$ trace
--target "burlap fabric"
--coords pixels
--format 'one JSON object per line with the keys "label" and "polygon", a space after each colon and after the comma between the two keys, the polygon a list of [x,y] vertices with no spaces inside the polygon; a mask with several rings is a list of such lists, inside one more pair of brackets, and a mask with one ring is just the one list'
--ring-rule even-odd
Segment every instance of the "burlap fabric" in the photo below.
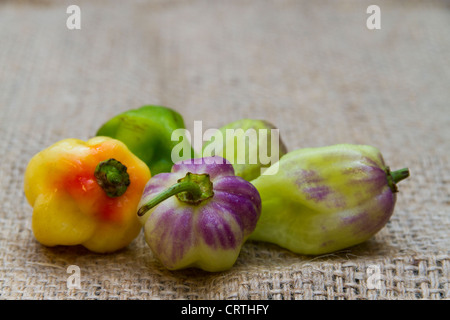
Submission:
{"label": "burlap fabric", "polygon": [[[376,1],[381,9],[381,30],[369,30],[366,26],[368,1],[206,1],[0,1],[0,297],[7,299],[450,299],[450,197],[449,151],[450,147],[450,6],[448,1]],[[401,183],[395,212],[387,226],[372,239],[361,245],[331,254],[315,257],[297,255],[273,245],[254,242],[246,242],[235,266],[229,271],[211,274],[197,270],[169,272],[154,259],[141,234],[125,250],[109,255],[94,254],[80,247],[46,248],[35,241],[31,229],[31,209],[23,195],[23,176],[28,160],[37,152],[59,140],[70,137],[88,140],[105,120],[121,112],[145,104],[159,104],[171,107],[183,114],[188,128],[192,129],[195,120],[203,120],[203,129],[214,128],[243,117],[266,119],[277,125],[289,150],[347,142],[378,146],[391,168],[410,167],[412,177]],[[81,30],[68,30],[66,9],[72,3],[81,7]],[[67,288],[69,265],[80,267],[81,288]]]}

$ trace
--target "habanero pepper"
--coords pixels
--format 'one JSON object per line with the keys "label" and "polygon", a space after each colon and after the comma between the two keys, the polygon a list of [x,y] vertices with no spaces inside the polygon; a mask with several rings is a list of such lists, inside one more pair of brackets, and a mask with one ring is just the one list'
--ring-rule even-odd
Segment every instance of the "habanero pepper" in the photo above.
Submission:
{"label": "habanero pepper", "polygon": [[66,139],[58,142],[34,155],[26,167],[24,182],[24,191],[29,204],[33,207],[32,228],[35,238],[42,244],[47,246],[66,245],[81,245],[94,252],[103,253],[116,251],[126,246],[139,234],[141,226],[136,216],[137,207],[144,188],[151,175],[147,166],[139,159],[120,141],[106,137],[95,137],[86,142],[76,139]]}

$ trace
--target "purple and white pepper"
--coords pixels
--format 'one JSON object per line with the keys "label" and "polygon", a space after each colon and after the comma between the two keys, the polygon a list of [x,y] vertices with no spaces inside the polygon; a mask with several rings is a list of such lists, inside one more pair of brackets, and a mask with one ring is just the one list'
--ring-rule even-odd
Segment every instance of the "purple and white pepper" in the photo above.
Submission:
{"label": "purple and white pepper", "polygon": [[166,268],[173,270],[194,267],[213,272],[226,270],[232,267],[236,261],[242,246],[255,228],[261,212],[261,198],[255,187],[249,182],[235,175],[233,167],[229,162],[220,157],[209,157],[183,161],[175,164],[170,173],[161,173],[152,177],[146,185],[139,207],[138,216],[144,227],[146,241],[154,254]]}

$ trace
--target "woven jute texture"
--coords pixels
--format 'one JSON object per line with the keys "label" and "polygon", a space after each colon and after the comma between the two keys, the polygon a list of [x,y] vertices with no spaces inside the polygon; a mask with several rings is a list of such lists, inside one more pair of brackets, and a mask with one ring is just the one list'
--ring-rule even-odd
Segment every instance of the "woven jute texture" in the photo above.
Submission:
{"label": "woven jute texture", "polygon": [[[450,299],[450,164],[450,5],[448,1],[375,1],[381,10],[381,30],[369,30],[366,25],[368,1],[235,0],[227,1],[61,1],[42,0],[38,1],[0,1],[0,297],[4,299],[444,299]],[[64,138],[89,139],[109,117],[144,104],[158,104],[174,108],[183,115],[188,129],[192,130],[195,121],[202,121],[204,131],[244,117],[269,120],[278,127],[288,150],[345,143],[368,144],[379,148],[389,166],[394,169],[409,167],[412,176],[401,183],[394,214],[387,225],[369,241],[357,246],[322,256],[305,256],[294,254],[275,245],[250,241],[245,243],[236,264],[227,272],[209,273],[193,269],[172,272],[165,269],[154,257],[146,244],[142,232],[127,248],[112,254],[95,254],[81,247],[44,247],[35,240],[31,228],[32,209],[23,194],[23,177],[27,163],[34,154]],[[68,30],[66,8],[73,3],[81,8],[81,30]],[[66,286],[71,264],[80,267],[80,288]]]}

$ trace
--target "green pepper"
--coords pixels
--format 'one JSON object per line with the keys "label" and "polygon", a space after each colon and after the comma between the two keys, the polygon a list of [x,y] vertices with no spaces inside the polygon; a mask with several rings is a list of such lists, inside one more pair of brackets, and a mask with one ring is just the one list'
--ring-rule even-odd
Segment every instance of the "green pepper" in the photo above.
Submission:
{"label": "green pepper", "polygon": [[[107,136],[121,141],[139,158],[149,167],[153,176],[162,172],[169,172],[174,164],[172,160],[172,149],[180,142],[176,141],[172,141],[172,132],[177,129],[185,129],[184,121],[181,115],[174,110],[163,106],[146,105],[139,108],[130,110],[117,115],[102,125],[95,135],[100,136]],[[191,158],[191,154],[180,155],[176,160],[183,160]],[[184,143],[189,143],[185,137],[180,137]],[[189,145],[188,149],[193,152]]]}
{"label": "green pepper", "polygon": [[333,146],[300,149],[290,152],[281,158],[277,166],[271,166],[259,177],[251,182],[259,191],[262,202],[262,213],[255,230],[249,239],[271,242],[296,253],[312,255],[328,253],[346,248],[366,241],[386,225],[393,213],[398,189],[396,184],[410,175],[407,168],[391,172],[378,149],[370,146],[360,145],[341,144]]}
{"label": "green pepper", "polygon": [[242,119],[232,122],[222,127],[218,131],[221,139],[215,138],[203,145],[203,156],[218,156],[226,158],[233,166],[236,175],[241,177],[248,181],[255,179],[267,168],[272,164],[276,162],[287,152],[287,148],[278,133],[278,129],[271,123],[265,120],[249,119]]}

